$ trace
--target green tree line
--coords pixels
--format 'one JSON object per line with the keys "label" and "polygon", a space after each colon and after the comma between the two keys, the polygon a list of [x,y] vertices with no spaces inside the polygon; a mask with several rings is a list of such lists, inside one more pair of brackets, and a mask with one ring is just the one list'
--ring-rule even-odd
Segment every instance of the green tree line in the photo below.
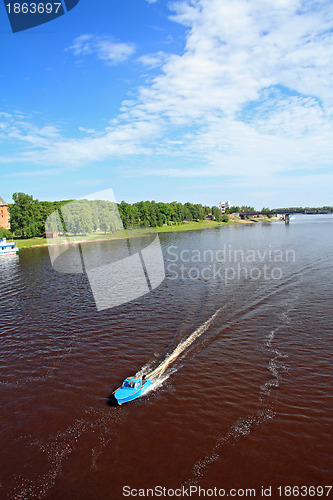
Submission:
{"label": "green tree line", "polygon": [[154,227],[160,227],[166,224],[172,225],[185,223],[185,221],[195,221],[204,220],[208,214],[212,214],[216,221],[223,222],[228,222],[228,215],[222,214],[217,206],[210,207],[205,205],[188,203],[183,204],[176,201],[169,203],[150,201],[142,201],[132,204],[123,201],[119,204],[100,200],[67,200],[52,202],[38,200],[27,194],[21,193],[13,193],[14,204],[10,204],[11,232],[6,235],[13,234],[17,237],[28,238],[41,236],[45,230],[45,223],[48,218],[48,225],[46,229],[59,232],[67,232],[75,234],[85,234],[100,230],[106,232],[135,226]]}
{"label": "green tree line", "polygon": [[14,203],[9,205],[10,219],[11,230],[9,231],[7,235],[14,235],[17,237],[29,238],[42,235],[45,230],[45,222],[48,216],[69,201],[41,202],[28,194],[20,193],[14,193],[12,196]]}
{"label": "green tree line", "polygon": [[150,201],[142,201],[132,204],[122,201],[118,206],[119,211],[123,224],[125,228],[132,226],[160,227],[166,224],[179,224],[192,221],[204,220],[208,214],[212,214],[216,221],[228,221],[227,217],[222,215],[220,209],[216,206],[209,207],[198,204],[193,204],[189,202],[183,204],[176,201],[169,203]]}

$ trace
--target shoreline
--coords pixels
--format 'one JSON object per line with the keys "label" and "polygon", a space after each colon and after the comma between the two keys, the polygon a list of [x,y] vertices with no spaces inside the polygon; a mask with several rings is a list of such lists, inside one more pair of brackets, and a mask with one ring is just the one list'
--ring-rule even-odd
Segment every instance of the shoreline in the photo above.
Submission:
{"label": "shoreline", "polygon": [[[214,229],[234,225],[253,224],[259,222],[273,222],[279,220],[275,218],[270,219],[266,218],[257,220],[249,219],[244,220],[233,218],[229,222],[201,221],[196,223],[190,222],[176,226],[163,226],[155,230],[157,234],[182,232],[183,231],[193,231],[209,229]],[[53,240],[51,244],[56,246],[77,244],[94,242],[113,241],[123,239],[123,236],[111,236],[87,239],[75,239],[81,236],[74,237],[73,241],[68,241],[63,239],[59,241]],[[45,238],[32,238],[25,240],[16,240],[16,246],[20,249],[34,248],[41,247],[45,247],[50,245]],[[38,243],[33,240],[43,240]],[[192,227],[185,227],[190,223]],[[195,227],[196,224],[200,225],[200,227]],[[26,244],[29,242],[33,244]]]}

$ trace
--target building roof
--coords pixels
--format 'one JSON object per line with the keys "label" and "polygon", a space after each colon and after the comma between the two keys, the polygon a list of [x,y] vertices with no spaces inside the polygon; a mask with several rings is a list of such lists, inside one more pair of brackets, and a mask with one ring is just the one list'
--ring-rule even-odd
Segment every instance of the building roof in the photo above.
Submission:
{"label": "building roof", "polygon": [[0,206],[7,206],[7,204],[0,195]]}

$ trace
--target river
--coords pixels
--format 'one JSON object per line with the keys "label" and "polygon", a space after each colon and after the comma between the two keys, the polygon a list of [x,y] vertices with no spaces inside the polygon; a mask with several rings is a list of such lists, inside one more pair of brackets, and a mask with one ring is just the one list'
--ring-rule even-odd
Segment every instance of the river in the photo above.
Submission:
{"label": "river", "polygon": [[[332,478],[332,375],[333,217],[329,215],[299,215],[287,225],[282,222],[260,223],[160,235],[166,274],[164,281],[149,293],[130,302],[109,309],[97,310],[87,274],[63,274],[53,269],[47,247],[22,249],[17,256],[0,258],[1,300],[1,366],[0,499],[121,499],[132,493],[158,494],[158,487],[165,487],[166,496],[190,494],[199,499],[199,486],[207,492],[242,497],[251,490],[259,497],[264,496],[262,488],[273,498],[288,497],[288,487],[298,487],[308,494],[311,486],[319,497],[321,486],[329,485]],[[144,397],[120,407],[109,407],[105,399],[129,375],[156,369],[164,360],[163,374]],[[112,244],[99,242],[98,251],[106,254],[112,250]]]}

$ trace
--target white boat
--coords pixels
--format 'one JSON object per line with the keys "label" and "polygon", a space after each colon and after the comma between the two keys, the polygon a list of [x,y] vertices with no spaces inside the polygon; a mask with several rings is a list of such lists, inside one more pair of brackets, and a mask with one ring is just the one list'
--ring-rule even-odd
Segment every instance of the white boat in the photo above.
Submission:
{"label": "white boat", "polygon": [[18,248],[14,242],[7,242],[6,238],[4,238],[0,240],[0,256],[5,255],[14,255],[18,252]]}

